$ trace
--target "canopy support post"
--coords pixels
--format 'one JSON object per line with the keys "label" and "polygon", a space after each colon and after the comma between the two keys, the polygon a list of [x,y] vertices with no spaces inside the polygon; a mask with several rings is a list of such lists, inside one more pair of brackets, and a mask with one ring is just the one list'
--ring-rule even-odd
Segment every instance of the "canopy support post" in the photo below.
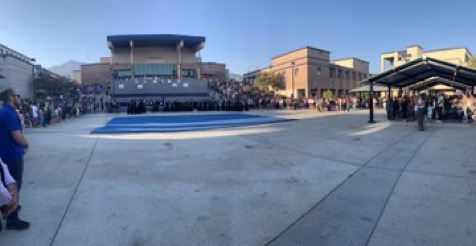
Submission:
{"label": "canopy support post", "polygon": [[369,104],[369,119],[368,123],[377,123],[374,120],[374,113],[373,96],[374,98],[373,82],[370,82],[370,87]]}

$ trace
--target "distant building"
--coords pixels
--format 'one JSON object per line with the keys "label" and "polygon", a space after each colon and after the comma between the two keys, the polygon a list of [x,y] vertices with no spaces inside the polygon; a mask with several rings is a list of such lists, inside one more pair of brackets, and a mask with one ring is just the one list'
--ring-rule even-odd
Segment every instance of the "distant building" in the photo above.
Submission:
{"label": "distant building", "polygon": [[54,79],[60,79],[65,81],[69,81],[68,80],[67,78],[52,71],[42,67],[41,65],[33,65],[33,71],[34,76],[32,76],[36,79],[39,78],[48,77]]}
{"label": "distant building", "polygon": [[112,80],[112,68],[110,63],[95,63],[91,64],[81,64],[80,83],[83,84],[106,84],[111,82]]}
{"label": "distant building", "polygon": [[112,58],[110,57],[100,57],[100,63],[105,64],[111,64],[112,62]]}
{"label": "distant building", "polygon": [[410,45],[404,50],[400,50],[382,53],[380,63],[380,68],[381,72],[386,71],[404,64],[412,60],[425,56],[449,62],[459,65],[465,66],[469,66],[469,61],[473,58],[473,54],[465,47],[450,48],[446,48],[433,50],[425,50],[419,45]]}
{"label": "distant building", "polygon": [[228,79],[228,70],[226,69],[226,65],[221,63],[207,62],[202,62],[204,63],[199,63],[199,73],[201,78],[204,79],[214,81],[227,81]]}
{"label": "distant building", "polygon": [[0,91],[8,88],[12,88],[16,89],[21,97],[26,98],[31,98],[34,96],[33,81],[33,62],[35,62],[35,59],[31,58],[16,51],[4,45],[0,44]]}
{"label": "distant building", "polygon": [[271,66],[244,74],[243,78],[245,83],[254,83],[254,79],[261,73],[266,72],[281,74],[284,78],[285,85],[285,89],[277,92],[288,97],[321,97],[325,91],[330,90],[335,95],[340,96],[348,94],[349,90],[359,87],[359,82],[369,77],[369,63],[360,59],[354,58],[347,58],[330,61],[330,51],[328,51],[307,46],[302,48],[279,55],[271,59]]}
{"label": "distant building", "polygon": [[73,81],[78,84],[82,84],[82,81],[81,70],[73,70]]}

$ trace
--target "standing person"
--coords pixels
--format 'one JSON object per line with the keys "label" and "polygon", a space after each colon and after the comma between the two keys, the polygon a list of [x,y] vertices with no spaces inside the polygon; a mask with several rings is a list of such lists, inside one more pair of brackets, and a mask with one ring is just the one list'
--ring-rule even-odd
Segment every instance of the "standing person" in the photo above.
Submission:
{"label": "standing person", "polygon": [[38,108],[35,104],[34,102],[31,106],[31,110],[33,121],[33,127],[37,127],[39,124],[39,119]]}
{"label": "standing person", "polygon": [[[7,166],[11,175],[16,181],[18,193],[20,193],[22,182],[24,161],[23,156],[27,151],[29,146],[28,142],[22,133],[21,123],[14,107],[19,107],[19,100],[14,89],[7,89],[0,93],[0,99],[3,103],[3,106],[0,110],[0,157]],[[7,230],[24,230],[29,228],[30,223],[25,221],[20,220],[18,216],[19,208],[17,208],[9,214],[7,218]]]}
{"label": "standing person", "polygon": [[387,118],[389,120],[393,120],[393,98],[392,100],[391,96],[388,96],[386,104]]}
{"label": "standing person", "polygon": [[[0,209],[2,214],[8,216],[11,212],[15,211],[18,205],[18,195],[16,183],[9,171],[7,166],[3,162],[0,157]],[[2,224],[0,222],[0,233],[2,229]]]}
{"label": "standing person", "polygon": [[427,98],[426,108],[427,118],[427,122],[432,123],[432,117],[434,109],[432,100],[430,97],[428,100]]}
{"label": "standing person", "polygon": [[420,131],[424,131],[424,127],[425,111],[425,106],[424,99],[420,96],[418,99],[416,107],[417,107],[418,125],[418,130]]}
{"label": "standing person", "polygon": [[443,118],[443,113],[444,103],[445,99],[443,94],[442,93],[440,94],[439,95],[437,99],[437,107],[438,119],[440,122]]}

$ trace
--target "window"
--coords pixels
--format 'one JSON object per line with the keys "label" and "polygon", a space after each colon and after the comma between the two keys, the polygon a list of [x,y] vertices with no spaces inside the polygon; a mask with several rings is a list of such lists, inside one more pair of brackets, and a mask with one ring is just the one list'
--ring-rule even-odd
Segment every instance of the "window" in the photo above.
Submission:
{"label": "window", "polygon": [[349,71],[345,71],[345,79],[350,80],[350,72]]}
{"label": "window", "polygon": [[342,70],[340,69],[338,69],[338,78],[341,79],[342,79],[343,75],[342,77]]}
{"label": "window", "polygon": [[315,69],[317,69],[316,73],[317,75],[321,75],[322,73],[322,68],[320,66],[316,66],[318,67]]}
{"label": "window", "polygon": [[330,68],[329,72],[330,74],[330,78],[334,78],[335,74],[335,68]]}
{"label": "window", "polygon": [[195,76],[195,70],[193,69],[182,69],[181,76],[183,77],[190,78],[194,78]]}
{"label": "window", "polygon": [[175,69],[175,66],[171,64],[163,64],[159,65],[153,64],[139,64],[134,66],[134,72],[136,76],[172,76],[176,73],[174,73]]}

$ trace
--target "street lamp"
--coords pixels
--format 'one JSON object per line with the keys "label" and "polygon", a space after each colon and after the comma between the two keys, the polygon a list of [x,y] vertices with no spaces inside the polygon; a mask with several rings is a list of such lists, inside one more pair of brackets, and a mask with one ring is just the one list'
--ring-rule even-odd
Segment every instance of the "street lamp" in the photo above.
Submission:
{"label": "street lamp", "polygon": [[292,88],[291,99],[295,100],[294,99],[295,83],[294,80],[294,72],[295,62],[291,62],[292,68]]}

